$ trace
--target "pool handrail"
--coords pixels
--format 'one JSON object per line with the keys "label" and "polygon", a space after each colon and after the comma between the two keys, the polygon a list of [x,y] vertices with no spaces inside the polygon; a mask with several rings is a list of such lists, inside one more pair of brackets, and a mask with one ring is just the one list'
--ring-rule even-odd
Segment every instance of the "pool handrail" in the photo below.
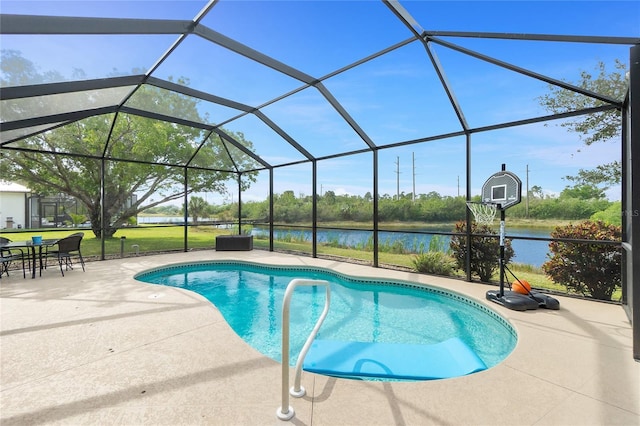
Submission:
{"label": "pool handrail", "polygon": [[[328,281],[324,280],[298,279],[298,278],[290,281],[286,289],[283,301],[282,314],[282,403],[277,412],[277,417],[282,420],[289,420],[294,417],[295,413],[294,409],[289,404],[289,392],[293,396],[298,398],[304,396],[306,391],[300,384],[302,366],[304,359],[324,320],[329,311],[330,301],[330,286]],[[300,352],[296,365],[296,372],[294,385],[289,391],[289,355],[290,301],[295,288],[299,286],[321,286],[325,286],[326,292],[325,306],[313,329]]]}

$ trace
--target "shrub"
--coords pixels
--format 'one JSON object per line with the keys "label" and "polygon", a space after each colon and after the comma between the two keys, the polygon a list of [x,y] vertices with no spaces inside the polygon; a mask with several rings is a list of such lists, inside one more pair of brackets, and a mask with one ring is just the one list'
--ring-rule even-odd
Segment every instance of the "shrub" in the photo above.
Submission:
{"label": "shrub", "polygon": [[[86,216],[83,214],[76,214],[72,213],[68,215],[71,217],[71,221],[74,227],[77,227],[83,223],[87,220]],[[135,221],[136,217],[133,217],[134,221]]]}
{"label": "shrub", "polygon": [[443,252],[437,251],[428,251],[428,252],[417,254],[412,258],[412,262],[416,271],[418,272],[431,274],[448,276],[453,275],[453,273],[456,268],[456,262],[451,256]]}
{"label": "shrub", "polygon": [[[471,273],[477,275],[481,281],[489,282],[493,274],[499,267],[499,263],[500,245],[499,238],[495,237],[471,236]],[[455,224],[454,232],[458,234],[451,237],[450,247],[458,269],[464,269],[465,267],[467,249],[466,244],[466,224],[463,220]],[[480,225],[473,221],[471,229],[472,234],[477,234],[498,235],[487,225]],[[514,254],[510,239],[505,239],[505,263],[509,263]]]}
{"label": "shrub", "polygon": [[592,221],[602,221],[607,224],[622,226],[622,210],[621,201],[613,202],[606,210],[595,212],[589,219]]}
{"label": "shrub", "polygon": [[[551,257],[542,267],[544,271],[553,281],[579,293],[583,295],[602,300],[610,300],[615,290],[621,286],[621,261],[622,257],[621,248],[616,245],[595,244],[552,241],[549,245]],[[551,234],[552,238],[584,239],[593,240],[610,240],[621,241],[621,227],[613,225],[608,225],[601,221],[592,221],[588,220],[574,225],[558,226]]]}
{"label": "shrub", "polygon": [[448,248],[446,242],[446,238],[440,235],[433,235],[429,241],[429,245],[428,250],[430,251],[434,251],[447,252]]}

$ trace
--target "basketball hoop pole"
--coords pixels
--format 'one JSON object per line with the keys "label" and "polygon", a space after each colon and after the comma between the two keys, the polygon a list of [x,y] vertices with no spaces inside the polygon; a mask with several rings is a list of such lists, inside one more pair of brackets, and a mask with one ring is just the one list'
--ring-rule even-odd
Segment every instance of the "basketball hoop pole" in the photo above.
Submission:
{"label": "basketball hoop pole", "polygon": [[499,256],[499,291],[494,290],[490,290],[486,293],[488,299],[500,304],[504,304],[505,292],[505,270],[506,266],[505,255],[505,245],[506,241],[505,228],[505,210],[521,202],[521,181],[516,175],[506,170],[506,164],[503,163],[500,172],[495,173],[488,178],[482,186],[481,197],[481,204],[486,205],[489,203],[495,206],[494,215],[489,218],[488,212],[483,212],[481,208],[468,204],[469,208],[472,212],[479,211],[481,218],[486,218],[488,224],[489,219],[493,220],[496,212],[500,210]]}
{"label": "basketball hoop pole", "polygon": [[[500,211],[500,257],[499,261],[500,273],[499,271],[500,277],[499,297],[502,298],[504,295],[504,280],[505,270],[504,271],[505,258],[505,209],[503,209],[501,203],[497,207]],[[506,171],[506,165],[504,162],[501,166],[501,171],[504,172]]]}
{"label": "basketball hoop pole", "polygon": [[504,268],[505,262],[505,211],[499,203],[497,207],[500,211],[500,253],[499,264],[500,272],[499,270],[500,278],[499,296],[501,299],[504,295],[504,280],[505,272]]}

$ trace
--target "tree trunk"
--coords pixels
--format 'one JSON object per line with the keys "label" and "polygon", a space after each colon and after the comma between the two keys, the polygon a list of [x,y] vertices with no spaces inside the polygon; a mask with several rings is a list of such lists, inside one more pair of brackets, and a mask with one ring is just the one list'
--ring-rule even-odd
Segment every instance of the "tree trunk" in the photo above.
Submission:
{"label": "tree trunk", "polygon": [[100,214],[95,212],[93,209],[89,209],[89,216],[91,224],[92,231],[94,234],[96,238],[101,238],[101,227]]}
{"label": "tree trunk", "polygon": [[[100,219],[99,208],[96,213],[95,209],[90,209],[89,212],[90,219],[92,230],[96,238],[101,238],[102,234],[102,223]],[[105,228],[105,238],[112,238],[116,231],[117,231],[117,227],[109,225]],[[107,216],[105,221],[108,225],[110,223],[110,218],[111,217]]]}

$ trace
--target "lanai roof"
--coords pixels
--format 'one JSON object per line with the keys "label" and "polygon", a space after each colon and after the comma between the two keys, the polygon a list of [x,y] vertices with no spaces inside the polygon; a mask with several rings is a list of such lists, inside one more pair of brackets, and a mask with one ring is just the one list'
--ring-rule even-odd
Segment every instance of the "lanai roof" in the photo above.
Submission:
{"label": "lanai roof", "polygon": [[[230,155],[250,155],[254,161],[231,162],[230,172],[265,169],[357,153],[450,138],[550,119],[533,99],[523,99],[509,87],[501,87],[502,76],[519,76],[518,87],[537,90],[542,96],[550,83],[598,100],[596,111],[620,107],[622,100],[565,83],[567,62],[562,60],[562,51],[588,55],[592,62],[606,50],[626,60],[629,47],[640,40],[635,34],[609,34],[596,27],[585,28],[585,34],[562,34],[561,27],[539,22],[530,26],[561,30],[553,35],[515,31],[515,23],[492,24],[506,31],[493,33],[452,28],[456,13],[471,28],[484,28],[459,8],[470,4],[454,2],[240,2],[212,1],[77,2],[71,13],[65,2],[4,2],[0,25],[3,49],[20,53],[47,76],[47,81],[2,82],[0,142],[2,149],[34,150],[25,137],[97,115],[107,115],[118,121],[131,114],[201,130],[197,140],[188,141],[192,154],[170,165],[208,167],[197,160],[198,149],[209,144],[222,144]],[[180,109],[165,110],[144,96],[145,86],[166,93],[175,92],[198,102],[198,116],[185,116]],[[253,145],[247,146],[225,131],[242,132]],[[545,57],[528,56],[542,44],[550,46]],[[476,102],[491,93],[500,96],[489,105]],[[564,116],[586,112],[578,105]],[[568,74],[577,81],[578,67]],[[561,68],[549,65],[559,59]],[[549,13],[553,13],[554,3],[548,3]],[[147,161],[141,157],[121,160]]]}

